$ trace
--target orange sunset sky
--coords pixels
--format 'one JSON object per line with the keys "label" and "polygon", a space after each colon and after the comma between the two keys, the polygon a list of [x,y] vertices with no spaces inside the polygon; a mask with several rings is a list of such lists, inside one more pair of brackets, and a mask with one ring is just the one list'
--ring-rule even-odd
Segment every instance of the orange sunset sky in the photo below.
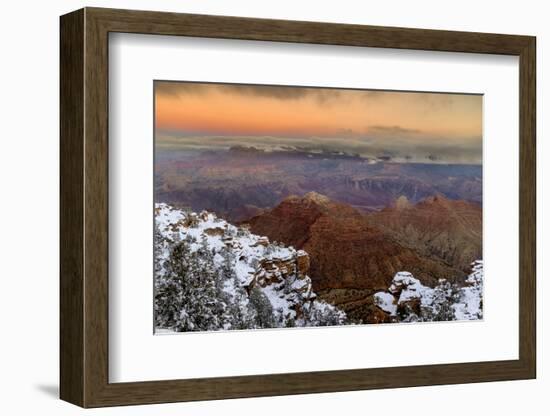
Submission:
{"label": "orange sunset sky", "polygon": [[421,160],[428,158],[451,162],[481,163],[482,119],[482,95],[382,91],[231,84],[217,84],[155,81],[155,137],[157,147],[165,149],[225,148],[238,144],[265,148],[281,146],[294,146],[316,150],[322,149],[358,153],[362,155],[389,154],[397,158],[406,156]]}

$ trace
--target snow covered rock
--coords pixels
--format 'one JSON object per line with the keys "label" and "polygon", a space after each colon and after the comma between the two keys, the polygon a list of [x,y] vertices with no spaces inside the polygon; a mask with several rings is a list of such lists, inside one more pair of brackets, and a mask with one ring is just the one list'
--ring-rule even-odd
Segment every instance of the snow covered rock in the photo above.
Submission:
{"label": "snow covered rock", "polygon": [[374,298],[374,304],[381,310],[398,322],[432,321],[467,320],[482,319],[483,273],[483,260],[476,260],[472,265],[472,272],[466,280],[463,286],[452,284],[444,279],[440,279],[437,285],[433,288],[424,285],[409,272],[400,272],[396,273],[388,290],[375,293]]}
{"label": "snow covered rock", "polygon": [[394,297],[391,293],[383,292],[379,292],[374,295],[374,301],[375,305],[379,307],[383,311],[387,313],[391,316],[395,316],[397,312],[397,306],[396,301]]}
{"label": "snow covered rock", "polygon": [[[206,210],[198,214],[175,209],[165,203],[155,204],[155,289],[156,323],[159,328],[171,328],[177,331],[235,329],[296,326],[337,325],[346,322],[345,314],[333,306],[317,300],[308,275],[309,267],[309,255],[304,251],[271,243],[267,237],[252,234],[247,227],[236,227]],[[209,319],[196,315],[200,313]]]}
{"label": "snow covered rock", "polygon": [[462,295],[460,301],[453,305],[454,313],[457,319],[462,320],[469,320],[482,319],[483,291],[483,263],[481,260],[477,260],[472,263],[472,272],[466,280],[467,284],[462,290]]}

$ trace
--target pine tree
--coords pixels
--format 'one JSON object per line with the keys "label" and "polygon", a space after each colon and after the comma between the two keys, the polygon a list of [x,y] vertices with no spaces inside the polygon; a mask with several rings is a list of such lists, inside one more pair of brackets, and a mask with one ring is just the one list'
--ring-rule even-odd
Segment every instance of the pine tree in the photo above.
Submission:
{"label": "pine tree", "polygon": [[459,300],[460,294],[460,289],[456,284],[452,284],[446,280],[442,279],[431,293],[431,302],[426,306],[421,307],[421,321],[451,321],[456,319],[453,306]]}
{"label": "pine tree", "polygon": [[341,325],[346,323],[346,316],[344,312],[327,303],[318,301],[313,301],[308,308],[304,308],[304,320],[307,326],[328,326]]}
{"label": "pine tree", "polygon": [[[185,315],[183,309],[189,295],[189,291],[185,282],[185,278],[189,271],[189,245],[185,242],[181,242],[170,248],[169,258],[154,268],[156,269],[161,267],[166,271],[162,274],[157,274],[155,280],[155,293],[156,327],[163,327],[174,328],[177,322],[181,319],[181,315]],[[158,263],[160,258],[156,257]]]}
{"label": "pine tree", "polygon": [[249,300],[251,306],[254,310],[256,314],[256,326],[259,328],[271,328],[276,327],[276,320],[275,320],[273,308],[269,300],[266,296],[261,290],[257,288],[253,288],[250,293]]}
{"label": "pine tree", "polygon": [[169,257],[163,264],[165,272],[163,276],[157,276],[155,297],[156,311],[156,324],[160,327],[168,327],[178,331],[218,330],[223,329],[229,317],[226,303],[222,294],[222,289],[218,281],[214,265],[212,253],[204,242],[196,252],[191,252],[189,243],[185,241],[180,241],[171,248]]}
{"label": "pine tree", "polygon": [[[255,312],[248,301],[247,293],[239,280],[235,271],[235,256],[233,252],[226,248],[220,253],[224,259],[219,272],[220,278],[219,280],[221,284],[220,289],[220,293],[224,295],[228,298],[228,329],[251,329],[255,327],[256,316]],[[223,289],[224,284],[232,284],[236,291],[231,299]]]}

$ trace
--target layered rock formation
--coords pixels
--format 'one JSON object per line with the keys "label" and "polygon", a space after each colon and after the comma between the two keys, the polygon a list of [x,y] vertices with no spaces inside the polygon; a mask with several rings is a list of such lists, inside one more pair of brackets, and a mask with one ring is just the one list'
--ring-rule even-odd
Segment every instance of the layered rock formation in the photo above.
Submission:
{"label": "layered rock formation", "polygon": [[480,259],[471,263],[471,273],[466,280],[464,286],[453,285],[442,278],[433,289],[424,285],[409,272],[398,272],[393,278],[392,283],[387,290],[375,293],[373,302],[380,311],[376,316],[379,322],[403,322],[465,320],[475,320],[483,318],[483,263]]}
{"label": "layered rock formation", "polygon": [[370,223],[386,232],[393,238],[402,244],[414,250],[421,256],[442,261],[464,272],[469,272],[471,262],[482,257],[482,210],[479,204],[445,198],[439,194],[425,199],[415,204],[410,203],[407,198],[403,196],[397,199],[393,205],[378,212],[369,214],[368,218]]}
{"label": "layered rock formation", "polygon": [[289,279],[300,280],[306,280],[307,286],[311,287],[311,283],[307,274],[309,270],[309,255],[303,250],[289,252],[287,256],[283,256],[272,255],[268,257],[263,257],[259,259],[256,266],[253,271],[249,271],[250,278],[247,281],[246,288],[251,289],[257,285],[264,287],[276,283],[281,283]]}
{"label": "layered rock formation", "polygon": [[427,283],[436,283],[440,277],[453,280],[466,275],[462,272],[437,259],[424,258],[412,249],[403,245],[376,226],[361,212],[347,205],[335,202],[322,195],[312,192],[302,197],[290,196],[273,209],[248,221],[252,232],[268,236],[274,240],[302,249],[309,253],[311,262],[311,274],[314,290],[341,289],[365,289],[372,292],[388,287],[394,274],[403,270],[409,270]]}

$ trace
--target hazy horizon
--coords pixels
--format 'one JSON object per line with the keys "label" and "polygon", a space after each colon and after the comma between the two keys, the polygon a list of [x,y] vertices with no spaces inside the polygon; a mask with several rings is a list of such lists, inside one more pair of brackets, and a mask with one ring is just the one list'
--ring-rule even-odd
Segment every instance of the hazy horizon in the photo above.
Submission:
{"label": "hazy horizon", "polygon": [[155,144],[158,150],[215,149],[228,149],[235,146],[244,146],[267,150],[294,149],[309,151],[343,152],[369,158],[390,157],[395,161],[430,163],[449,163],[482,164],[482,95],[338,89],[327,88],[155,81]]}

